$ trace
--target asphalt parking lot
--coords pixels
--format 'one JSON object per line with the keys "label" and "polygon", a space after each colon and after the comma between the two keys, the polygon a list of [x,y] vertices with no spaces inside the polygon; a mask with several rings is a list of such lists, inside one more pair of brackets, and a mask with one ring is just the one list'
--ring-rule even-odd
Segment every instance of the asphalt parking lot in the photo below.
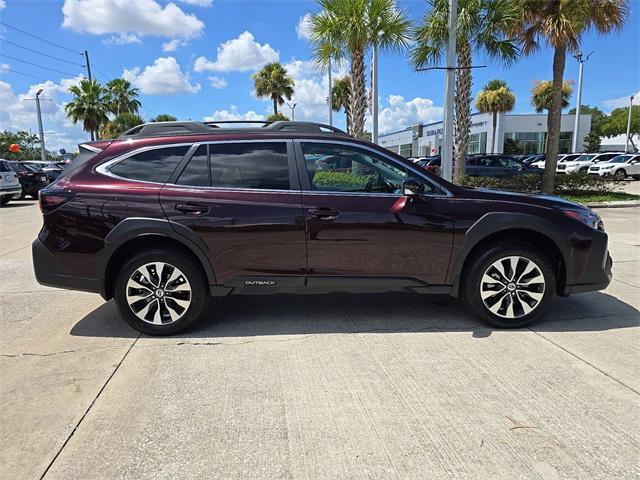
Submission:
{"label": "asphalt parking lot", "polygon": [[600,209],[610,236],[610,248],[614,261],[614,280],[606,291],[558,298],[547,319],[529,329],[502,332],[481,325],[450,298],[400,294],[230,297],[215,301],[210,320],[174,338],[141,337],[118,318],[114,304],[92,294],[51,289],[37,284],[32,273],[30,244],[40,227],[40,214],[34,201],[21,201],[0,210],[0,281],[3,293],[0,305],[0,479],[148,478],[297,479],[582,478],[639,478],[640,470],[640,208]]}

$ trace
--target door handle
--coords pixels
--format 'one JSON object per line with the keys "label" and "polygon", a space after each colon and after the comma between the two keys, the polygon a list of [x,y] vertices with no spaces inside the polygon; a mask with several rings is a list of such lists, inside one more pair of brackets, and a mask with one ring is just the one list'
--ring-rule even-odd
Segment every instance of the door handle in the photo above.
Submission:
{"label": "door handle", "polygon": [[179,211],[186,213],[190,215],[201,215],[206,213],[210,210],[208,206],[200,204],[190,203],[185,204],[176,204],[175,208]]}
{"label": "door handle", "polygon": [[340,213],[336,210],[331,208],[325,207],[318,208],[313,208],[308,211],[309,215],[319,219],[326,220],[332,220],[336,218]]}

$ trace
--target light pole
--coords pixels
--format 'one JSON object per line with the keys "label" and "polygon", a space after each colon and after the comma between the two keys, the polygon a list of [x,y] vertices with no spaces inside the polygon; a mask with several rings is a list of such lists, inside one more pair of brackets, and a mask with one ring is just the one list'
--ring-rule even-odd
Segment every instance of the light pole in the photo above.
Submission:
{"label": "light pole", "polygon": [[578,148],[577,146],[578,142],[578,136],[580,120],[581,100],[582,90],[583,72],[583,68],[584,64],[594,52],[592,52],[583,58],[582,52],[580,52],[573,56],[578,61],[579,65],[578,94],[577,92],[576,109],[574,127],[572,142],[572,153],[576,153]]}
{"label": "light pole", "polygon": [[454,90],[456,59],[456,36],[457,14],[457,0],[449,0],[448,36],[446,60],[445,103],[444,118],[443,143],[441,158],[442,171],[441,174],[444,179],[448,181],[452,181],[453,175],[453,147],[454,113]]}
{"label": "light pole", "polygon": [[295,121],[295,108],[296,108],[298,104],[294,102],[295,103],[291,103],[287,102],[287,106],[291,109],[291,115],[292,113],[291,121]]}
{"label": "light pole", "polygon": [[629,153],[630,132],[631,128],[632,109],[633,103],[634,95],[631,95],[630,98],[629,110],[628,114],[627,129],[626,138],[625,149],[625,153]]}
{"label": "light pole", "polygon": [[331,59],[329,56],[328,65],[328,97],[329,125],[333,127],[333,121],[332,98],[332,70]]}
{"label": "light pole", "polygon": [[372,141],[374,144],[378,144],[378,52],[377,41],[373,44],[372,53],[372,65],[371,63],[372,75],[371,93],[372,99]]}
{"label": "light pole", "polygon": [[41,160],[46,162],[46,154],[44,138],[42,119],[41,115],[40,100],[39,96],[44,92],[42,88],[36,92],[35,99],[37,115],[39,133],[41,153]]}

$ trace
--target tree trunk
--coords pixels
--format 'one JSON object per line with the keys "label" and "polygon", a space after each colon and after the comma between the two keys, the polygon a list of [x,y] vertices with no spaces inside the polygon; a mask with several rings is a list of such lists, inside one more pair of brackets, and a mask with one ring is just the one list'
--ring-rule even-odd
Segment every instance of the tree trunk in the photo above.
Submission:
{"label": "tree trunk", "polygon": [[491,153],[494,154],[495,152],[495,141],[496,137],[497,117],[497,112],[495,111],[493,112],[492,127],[493,127],[492,132],[492,136]]}
{"label": "tree trunk", "polygon": [[551,107],[548,113],[547,122],[546,159],[542,185],[542,192],[548,194],[553,193],[555,184],[557,158],[559,149],[559,141],[561,124],[562,104],[562,87],[566,58],[566,46],[562,45],[555,48],[553,61],[552,102]]}
{"label": "tree trunk", "polygon": [[277,98],[273,97],[272,96],[273,103],[274,115],[276,115],[278,114],[277,105]]}
{"label": "tree trunk", "polygon": [[465,173],[466,158],[471,124],[471,98],[472,76],[471,69],[472,55],[471,46],[468,41],[463,41],[458,44],[457,61],[458,69],[456,73],[454,144],[454,180],[459,180]]}
{"label": "tree trunk", "polygon": [[351,51],[351,69],[349,98],[348,115],[350,119],[350,134],[361,139],[364,135],[365,114],[367,106],[367,100],[365,83],[364,62],[364,50],[359,48]]}

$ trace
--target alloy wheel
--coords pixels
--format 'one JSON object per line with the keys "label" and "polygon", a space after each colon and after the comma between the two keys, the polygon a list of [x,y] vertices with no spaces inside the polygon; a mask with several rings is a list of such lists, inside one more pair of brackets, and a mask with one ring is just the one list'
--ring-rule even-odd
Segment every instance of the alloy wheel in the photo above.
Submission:
{"label": "alloy wheel", "polygon": [[500,317],[508,319],[516,319],[529,314],[539,306],[543,298],[545,290],[545,280],[540,267],[532,260],[519,256],[508,256],[495,261],[485,270],[480,283],[480,294],[485,307],[494,314]]}
{"label": "alloy wheel", "polygon": [[165,325],[178,321],[187,312],[192,299],[192,292],[190,284],[186,276],[176,267],[168,263],[160,262],[155,262],[142,265],[131,274],[126,286],[126,298],[130,309],[137,317],[145,322],[156,325]]}

